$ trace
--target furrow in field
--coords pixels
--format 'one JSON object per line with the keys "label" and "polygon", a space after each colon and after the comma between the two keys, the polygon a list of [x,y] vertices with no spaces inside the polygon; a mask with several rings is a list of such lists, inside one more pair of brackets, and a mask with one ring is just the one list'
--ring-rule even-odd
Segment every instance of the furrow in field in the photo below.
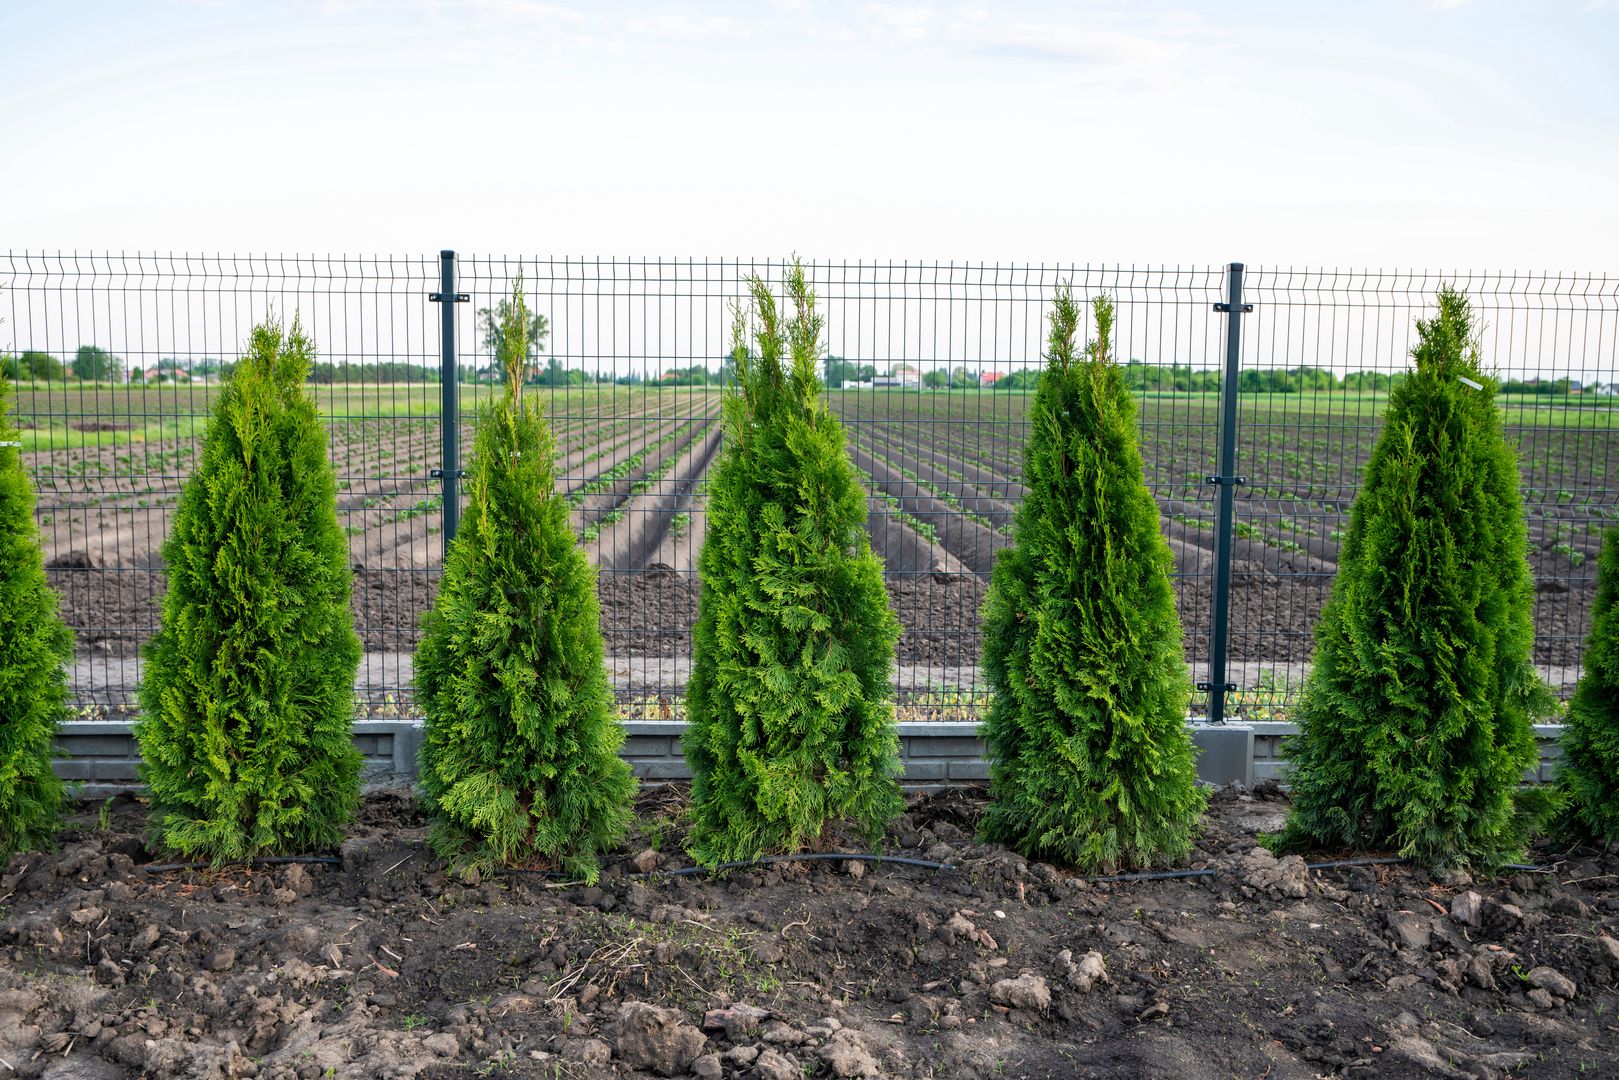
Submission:
{"label": "furrow in field", "polygon": [[971,572],[986,575],[993,569],[995,551],[1010,544],[1009,538],[970,519],[935,496],[919,483],[905,476],[896,465],[855,445],[850,453],[856,465],[871,478],[872,483],[884,493],[898,501],[900,511],[934,530],[941,547]]}
{"label": "furrow in field", "polygon": [[[1015,503],[1007,499],[986,494],[978,486],[968,482],[959,470],[935,465],[931,456],[924,458],[914,448],[879,439],[863,439],[855,445],[872,456],[883,458],[899,469],[902,475],[918,484],[929,493],[971,521],[997,532],[1010,533]],[[1008,485],[1001,483],[1002,494]]]}
{"label": "furrow in field", "polygon": [[1015,505],[1023,493],[1021,452],[1008,463],[987,467],[967,458],[954,450],[956,444],[948,432],[939,432],[920,439],[906,440],[901,432],[880,423],[863,427],[860,431],[859,441],[897,448],[934,468],[976,488],[980,495]]}
{"label": "furrow in field", "polygon": [[[427,569],[437,566],[442,558],[441,532],[443,523],[440,481],[419,477],[396,477],[379,481],[357,480],[350,482],[362,486],[356,498],[354,488],[340,511],[348,510],[344,525],[351,535],[351,556],[356,566],[371,569]],[[593,456],[602,469],[593,476],[576,477],[558,483],[558,489],[565,494],[591,484],[635,454],[637,447],[663,429],[631,429],[626,437],[600,450],[601,457],[587,449],[573,456],[586,465]],[[356,517],[364,524],[353,523]]]}
{"label": "furrow in field", "polygon": [[630,437],[616,443],[593,459],[574,469],[557,468],[556,490],[577,508],[594,495],[607,489],[623,475],[635,470],[652,448],[663,445],[680,430],[681,424],[673,419],[650,424]]}
{"label": "furrow in field", "polygon": [[700,437],[713,423],[712,409],[707,415],[689,418],[670,429],[584,486],[577,488],[568,495],[568,503],[577,510],[576,523],[586,544],[592,542],[605,530],[623,520],[625,502],[650,490],[666,475],[689,444]]}
{"label": "furrow in field", "polygon": [[602,529],[588,548],[593,562],[602,570],[648,569],[657,561],[655,555],[669,539],[671,522],[680,514],[687,514],[686,538],[690,540],[689,511],[699,479],[704,475],[721,442],[722,425],[712,418],[701,422],[677,458],[668,458],[658,472],[664,475],[647,477],[648,489],[633,494],[614,510],[620,516],[610,527]]}

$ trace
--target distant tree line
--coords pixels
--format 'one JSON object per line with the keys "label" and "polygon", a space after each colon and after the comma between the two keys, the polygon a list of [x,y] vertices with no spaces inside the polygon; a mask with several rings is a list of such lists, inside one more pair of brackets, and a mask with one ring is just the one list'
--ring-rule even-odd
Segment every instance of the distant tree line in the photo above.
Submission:
{"label": "distant tree line", "polygon": [[0,373],[12,380],[62,381],[69,376],[86,381],[111,381],[123,378],[124,366],[120,359],[98,346],[84,345],[79,348],[69,365],[65,365],[56,357],[40,350],[28,350],[16,356],[6,356],[0,360]]}
{"label": "distant tree line", "polygon": [[[727,358],[714,370],[703,364],[668,368],[662,372],[594,373],[567,367],[555,357],[548,357],[542,367],[536,358],[547,328],[540,318],[528,330],[530,360],[526,368],[525,386],[576,387],[599,385],[687,387],[725,385],[735,380],[733,362]],[[1239,393],[1367,392],[1386,393],[1399,385],[1405,373],[1353,372],[1340,377],[1321,367],[1300,366],[1286,369],[1244,369],[1239,376]],[[68,363],[43,350],[27,350],[19,354],[0,356],[0,376],[15,381],[124,381],[126,373],[125,361],[97,345],[83,345]],[[312,384],[421,384],[439,381],[438,365],[393,361],[359,363],[316,362],[307,378]],[[1134,393],[1219,393],[1222,373],[1218,370],[1130,361],[1120,369],[1127,386]],[[126,372],[129,382],[186,381],[202,376],[229,376],[233,363],[207,358],[193,362],[164,357],[151,369],[135,368]],[[833,390],[877,379],[878,366],[833,356],[821,362],[824,385]],[[1583,392],[1580,381],[1566,378],[1504,379],[1498,392],[1509,395],[1566,396]],[[982,375],[966,366],[934,368],[921,374],[921,386],[933,390],[980,388]],[[985,389],[1007,392],[1031,392],[1039,380],[1040,368],[1003,374]],[[461,364],[459,371],[461,382],[503,384],[506,375],[498,368]],[[500,349],[499,313],[483,308],[483,346],[494,354]]]}

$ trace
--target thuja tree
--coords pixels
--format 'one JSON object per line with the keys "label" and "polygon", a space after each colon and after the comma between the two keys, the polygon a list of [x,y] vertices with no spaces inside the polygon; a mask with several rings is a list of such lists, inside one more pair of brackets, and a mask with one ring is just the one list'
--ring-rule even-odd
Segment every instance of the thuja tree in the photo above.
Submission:
{"label": "thuja tree", "polygon": [[631,814],[635,780],[617,752],[623,741],[606,675],[595,574],[570,527],[569,506],[554,489],[553,442],[539,403],[523,394],[523,373],[533,321],[518,280],[510,304],[503,304],[498,348],[506,381],[503,396],[480,412],[467,486],[468,507],[448,554],[437,603],[425,619],[414,681],[427,719],[421,761],[421,787],[435,820],[430,842],[456,868],[525,864],[541,859],[593,881],[599,852],[621,839]]}
{"label": "thuja tree", "polygon": [[51,771],[52,748],[57,725],[66,711],[68,693],[64,665],[72,657],[73,637],[58,615],[56,597],[47,584],[34,517],[34,495],[23,466],[19,435],[10,422],[10,384],[0,377],[0,857],[47,843],[57,824],[64,787]]}
{"label": "thuja tree", "polygon": [[337,844],[358,800],[359,755],[352,744],[353,684],[361,650],[350,612],[351,577],[347,542],[336,516],[334,472],[327,459],[327,434],[304,384],[315,358],[314,348],[295,320],[289,333],[273,320],[253,328],[247,350],[216,399],[196,467],[182,488],[163,552],[168,581],[159,631],[147,647],[136,736],[143,759],[141,776],[151,791],[154,836],[160,844],[192,857],[223,861],[279,852],[304,852]]}
{"label": "thuja tree", "polygon": [[1030,435],[1024,451],[1025,495],[1014,518],[1014,544],[998,555],[984,609],[984,668],[994,695],[983,729],[991,766],[991,803],[982,822],[982,834],[1027,854],[1101,872],[1174,860],[1187,852],[1206,798],[1197,785],[1194,752],[1186,726],[1190,687],[1170,576],[1173,558],[1160,530],[1158,505],[1144,483],[1134,400],[1108,350],[1115,311],[1106,296],[1092,301],[1097,338],[1080,352],[1074,347],[1080,313],[1067,289],[1058,293],[1051,316],[1048,359],[1030,408]]}
{"label": "thuja tree", "polygon": [[1619,844],[1619,525],[1607,529],[1597,571],[1597,593],[1592,610],[1592,626],[1583,660],[1584,672],[1569,706],[1561,742],[1563,756],[1557,784],[1564,803],[1562,823],[1575,838],[1611,846]]}
{"label": "thuja tree", "polygon": [[746,348],[741,307],[733,312],[735,384],[723,403],[725,443],[708,483],[708,530],[699,560],[700,591],[684,748],[693,773],[690,851],[707,864],[799,849],[819,838],[829,820],[845,820],[873,843],[902,804],[897,784],[898,744],[891,690],[893,652],[900,628],[888,605],[880,564],[865,533],[866,499],[845,447],[843,430],[820,399],[817,372],[822,324],[800,265],[795,263],[786,282],[794,313],[784,319],[768,286],[756,277],[751,284],[755,352]]}
{"label": "thuja tree", "polygon": [[1384,420],[1340,549],[1339,569],[1317,628],[1313,662],[1295,714],[1301,731],[1285,745],[1291,762],[1292,808],[1277,846],[1289,850],[1393,847],[1402,855],[1432,866],[1494,865],[1517,858],[1552,806],[1547,793],[1522,788],[1523,775],[1538,759],[1531,725],[1555,706],[1531,665],[1533,588],[1516,462],[1494,401],[1496,382],[1480,370],[1476,331],[1469,303],[1462,293],[1442,286],[1432,318],[1418,321],[1413,371],[1389,393]]}

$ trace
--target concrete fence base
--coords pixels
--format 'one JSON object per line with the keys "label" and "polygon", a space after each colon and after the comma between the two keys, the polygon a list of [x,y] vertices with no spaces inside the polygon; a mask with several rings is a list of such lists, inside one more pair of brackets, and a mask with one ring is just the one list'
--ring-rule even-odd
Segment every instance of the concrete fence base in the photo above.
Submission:
{"label": "concrete fence base", "polygon": [[[81,797],[97,798],[137,789],[137,752],[130,723],[83,720],[63,725],[59,732],[55,770],[64,779],[78,783]],[[975,722],[901,722],[899,728],[904,784],[913,787],[934,789],[988,780],[989,768]],[[1282,778],[1281,745],[1298,730],[1295,724],[1257,721],[1251,724],[1189,725],[1199,752],[1199,778],[1217,785]],[[362,780],[371,787],[414,784],[423,728],[418,720],[361,720],[354,723],[354,740],[363,757]],[[640,779],[651,783],[690,778],[679,741],[687,725],[679,720],[626,721],[623,755]],[[1531,782],[1550,782],[1560,755],[1560,724],[1536,726],[1541,764],[1525,778]]]}

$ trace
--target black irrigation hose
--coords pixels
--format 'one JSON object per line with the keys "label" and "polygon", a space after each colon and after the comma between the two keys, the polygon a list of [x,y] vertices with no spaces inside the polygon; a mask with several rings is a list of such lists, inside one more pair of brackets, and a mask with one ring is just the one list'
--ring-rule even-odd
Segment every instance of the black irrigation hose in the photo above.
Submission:
{"label": "black irrigation hose", "polygon": [[857,853],[853,854],[835,853],[807,853],[809,854],[767,856],[754,860],[723,863],[711,867],[693,866],[634,875],[635,877],[688,876],[788,862],[850,861],[911,866],[932,870],[953,871],[958,869],[955,865],[907,857]]}
{"label": "black irrigation hose", "polygon": [[[955,865],[907,857],[859,853],[805,853],[793,855],[772,855],[753,860],[721,863],[711,867],[696,865],[667,870],[656,870],[625,875],[617,880],[633,880],[666,877],[698,876],[731,870],[751,868],[787,862],[814,862],[845,861],[912,866],[930,870],[953,871],[958,869]],[[557,871],[504,868],[507,873],[543,876],[556,880],[568,880],[571,876]]]}
{"label": "black irrigation hose", "polygon": [[142,871],[149,874],[188,870],[220,869],[244,867],[251,868],[296,864],[341,866],[342,858],[335,856],[269,856],[249,860],[229,861],[218,864],[204,861],[141,866]]}
{"label": "black irrigation hose", "polygon": [[1081,879],[1089,883],[1101,883],[1170,880],[1212,877],[1217,872],[1212,869],[1198,869],[1128,873],[1112,875],[1092,876]]}
{"label": "black irrigation hose", "polygon": [[[1217,872],[1212,868],[1200,869],[1134,873],[1088,877],[1081,879],[1089,883],[1104,883],[1170,880],[1211,877]],[[1307,863],[1305,868],[1311,871],[1396,865],[1406,865],[1411,861],[1403,857],[1362,857]],[[1502,865],[1498,868],[1502,870],[1547,873],[1549,869],[1531,864],[1511,863]]]}

